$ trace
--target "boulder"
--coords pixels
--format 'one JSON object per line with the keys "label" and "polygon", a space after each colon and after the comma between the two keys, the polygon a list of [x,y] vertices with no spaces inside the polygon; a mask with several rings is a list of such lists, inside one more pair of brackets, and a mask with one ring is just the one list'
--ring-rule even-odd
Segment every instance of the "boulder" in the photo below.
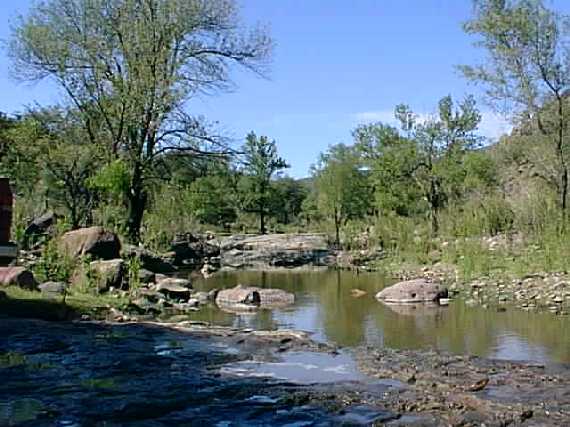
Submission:
{"label": "boulder", "polygon": [[222,240],[221,245],[221,267],[240,268],[267,269],[283,267],[287,268],[309,266],[326,266],[329,253],[327,239],[324,234],[272,234],[268,235],[243,235],[231,236]]}
{"label": "boulder", "polygon": [[429,281],[425,279],[417,279],[413,280],[401,282],[384,289],[378,293],[377,292],[376,298],[387,303],[412,303],[431,302],[439,300],[441,298],[447,298],[448,294],[448,290],[442,285],[438,283]]}
{"label": "boulder", "polygon": [[34,277],[33,273],[23,267],[0,267],[0,285],[5,286],[17,286],[26,289],[33,290],[37,289],[38,284]]}
{"label": "boulder", "polygon": [[42,294],[47,297],[56,297],[63,296],[66,292],[67,288],[67,284],[63,282],[56,282],[50,281],[40,284],[38,287]]}
{"label": "boulder", "polygon": [[91,227],[72,231],[64,234],[61,239],[61,247],[68,255],[75,258],[80,256],[89,255],[95,259],[100,259],[109,260],[119,258],[120,254],[121,246],[120,240],[116,234],[105,230],[101,227]]}
{"label": "boulder", "polygon": [[56,221],[56,217],[55,212],[49,211],[44,214],[38,217],[33,219],[28,225],[24,232],[24,238],[27,244],[28,243],[37,237],[49,234],[52,227]]}
{"label": "boulder", "polygon": [[156,274],[150,271],[143,268],[139,270],[138,275],[138,276],[140,283],[146,284],[155,282],[156,278]]}
{"label": "boulder", "polygon": [[201,265],[205,260],[218,257],[220,254],[220,247],[208,236],[198,236],[187,233],[186,234],[178,235],[172,243],[171,248],[174,255],[174,264],[179,266],[188,265]]}
{"label": "boulder", "polygon": [[104,260],[94,261],[90,263],[89,270],[93,276],[99,292],[103,292],[107,291],[112,287],[118,289],[122,289],[125,283],[126,268],[124,260],[120,259],[115,259],[111,260]]}
{"label": "boulder", "polygon": [[176,281],[172,280],[164,280],[156,285],[156,290],[162,294],[166,297],[175,300],[181,300],[186,301],[190,298],[191,290],[185,286],[180,285]]}
{"label": "boulder", "polygon": [[173,273],[177,271],[177,268],[173,265],[171,257],[163,256],[154,253],[147,249],[131,245],[126,245],[123,249],[123,258],[132,258],[137,257],[140,261],[141,267],[151,272],[163,274]]}
{"label": "boulder", "polygon": [[294,294],[278,289],[267,289],[250,286],[237,285],[236,287],[229,289],[225,289],[218,292],[215,300],[217,304],[221,306],[236,305],[243,305],[261,307],[275,307],[293,304],[295,300]]}

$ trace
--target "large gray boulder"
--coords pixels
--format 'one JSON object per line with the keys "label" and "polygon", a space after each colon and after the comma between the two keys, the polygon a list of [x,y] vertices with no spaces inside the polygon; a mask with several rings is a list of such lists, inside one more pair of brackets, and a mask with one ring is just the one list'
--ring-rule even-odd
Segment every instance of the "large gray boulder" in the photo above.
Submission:
{"label": "large gray boulder", "polygon": [[23,267],[0,267],[0,286],[17,286],[25,289],[32,290],[36,290],[38,285],[37,281],[36,281],[32,272],[28,270]]}
{"label": "large gray boulder", "polygon": [[119,238],[115,233],[108,231],[101,227],[91,227],[76,230],[66,233],[61,237],[60,244],[63,251],[69,256],[76,258],[81,256],[88,255],[95,259],[103,259],[107,260],[119,258],[120,255],[121,245]]}
{"label": "large gray boulder", "polygon": [[188,301],[191,295],[191,290],[192,288],[190,280],[175,278],[167,278],[158,282],[155,288],[157,292],[162,294],[166,297],[171,299],[178,300]]}
{"label": "large gray boulder", "polygon": [[65,295],[67,288],[67,284],[62,282],[58,282],[48,281],[50,282],[45,282],[39,285],[38,287],[44,297],[52,298],[59,297]]}
{"label": "large gray boulder", "polygon": [[201,265],[206,260],[219,257],[220,253],[220,247],[213,238],[213,236],[208,235],[204,236],[198,235],[194,235],[190,233],[186,233],[177,236],[172,243],[171,248],[174,255],[174,264],[178,266],[194,266]]}
{"label": "large gray boulder", "polygon": [[123,288],[125,284],[126,272],[127,274],[125,263],[122,259],[114,259],[112,260],[100,260],[91,262],[89,268],[91,273],[94,278],[99,292],[103,292],[107,291],[112,287],[118,289]]}
{"label": "large gray boulder", "polygon": [[414,303],[431,302],[439,300],[441,298],[447,298],[448,294],[447,288],[436,282],[432,282],[425,279],[417,279],[413,280],[400,282],[388,287],[377,293],[376,298],[387,303]]}
{"label": "large gray boulder", "polygon": [[326,266],[329,253],[327,239],[324,234],[271,234],[267,235],[237,235],[228,237],[222,240],[220,247],[221,263],[222,267],[239,268],[268,269],[283,267],[289,268],[307,266]]}

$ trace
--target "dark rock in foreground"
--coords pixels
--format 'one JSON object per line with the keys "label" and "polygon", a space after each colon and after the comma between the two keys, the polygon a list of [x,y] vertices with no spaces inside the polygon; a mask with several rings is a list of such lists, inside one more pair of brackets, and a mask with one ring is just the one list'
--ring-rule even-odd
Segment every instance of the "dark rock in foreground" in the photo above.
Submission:
{"label": "dark rock in foreground", "polygon": [[414,280],[400,282],[384,289],[377,294],[376,298],[387,303],[401,303],[405,304],[412,303],[433,302],[438,300],[441,298],[447,298],[448,294],[447,288],[440,284],[435,282],[431,282],[425,279],[416,279]]}

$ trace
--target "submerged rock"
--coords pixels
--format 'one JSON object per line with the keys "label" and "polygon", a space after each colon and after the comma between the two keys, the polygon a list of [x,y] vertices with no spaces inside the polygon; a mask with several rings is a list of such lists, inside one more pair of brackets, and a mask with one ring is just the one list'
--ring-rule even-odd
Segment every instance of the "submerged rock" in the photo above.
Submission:
{"label": "submerged rock", "polygon": [[447,298],[448,294],[447,288],[440,284],[435,282],[431,282],[425,279],[418,279],[401,282],[384,289],[378,293],[377,292],[376,298],[387,303],[410,303],[431,302],[439,300],[441,298]]}
{"label": "submerged rock", "polygon": [[63,250],[70,256],[74,258],[81,256],[88,255],[96,259],[103,259],[107,260],[119,258],[121,248],[121,244],[119,238],[116,234],[106,230],[101,227],[91,227],[76,230],[66,233],[61,237],[60,244]]}

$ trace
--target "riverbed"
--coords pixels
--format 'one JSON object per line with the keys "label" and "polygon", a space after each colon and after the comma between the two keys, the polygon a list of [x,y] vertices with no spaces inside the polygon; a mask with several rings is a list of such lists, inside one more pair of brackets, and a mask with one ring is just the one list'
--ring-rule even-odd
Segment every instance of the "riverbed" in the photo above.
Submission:
{"label": "riverbed", "polygon": [[[479,306],[468,306],[460,299],[453,300],[449,306],[403,305],[384,305],[374,298],[375,294],[394,281],[378,273],[355,273],[347,271],[318,271],[312,272],[238,272],[220,273],[208,279],[198,277],[193,279],[194,287],[200,290],[220,289],[234,286],[239,283],[264,287],[274,287],[293,292],[297,298],[295,304],[288,307],[251,313],[227,313],[214,306],[205,307],[199,312],[192,314],[190,318],[229,326],[259,329],[293,329],[311,332],[314,339],[352,348],[362,346],[386,347],[404,350],[436,350],[503,360],[512,360],[551,364],[570,363],[570,316],[555,316],[550,313],[524,312],[508,305],[486,309]],[[352,294],[355,289],[366,291],[365,295],[356,297]]]}

